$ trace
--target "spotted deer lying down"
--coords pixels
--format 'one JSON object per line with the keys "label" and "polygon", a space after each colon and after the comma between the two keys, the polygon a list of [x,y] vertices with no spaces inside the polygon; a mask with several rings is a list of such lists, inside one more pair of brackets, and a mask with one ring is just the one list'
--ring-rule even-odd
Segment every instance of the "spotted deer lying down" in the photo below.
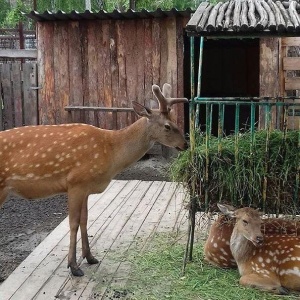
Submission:
{"label": "spotted deer lying down", "polygon": [[[205,260],[214,265],[221,268],[236,268],[237,266],[230,249],[230,238],[234,227],[235,219],[232,219],[225,215],[221,215],[216,219],[211,226],[208,237],[205,243],[204,248]],[[300,235],[300,221],[294,220],[289,220],[277,218],[269,218],[265,219],[262,219],[262,224],[261,228],[262,232],[266,235],[279,234],[287,235],[296,236]]]}
{"label": "spotted deer lying down", "polygon": [[182,102],[187,102],[187,98],[171,98],[171,88],[170,84],[165,84],[162,91],[157,85],[153,85],[152,91],[159,103],[159,109],[153,110],[133,101],[134,112],[141,118],[127,128],[120,130],[105,130],[84,124],[70,124],[46,126],[29,126],[0,132],[0,207],[9,193],[15,193],[29,199],[40,198],[62,193],[67,193],[68,197],[70,232],[70,242],[68,258],[68,266],[74,276],[82,276],[83,274],[76,261],[76,251],[77,231],[80,226],[82,241],[82,257],[87,259],[88,264],[95,264],[99,261],[91,254],[87,231],[87,220],[88,216],[87,205],[88,195],[103,192],[109,184],[112,178],[128,166],[143,157],[156,141],[168,146],[183,150],[187,148],[186,140],[176,124],[172,120],[172,105]]}
{"label": "spotted deer lying down", "polygon": [[223,204],[218,204],[219,209],[228,216],[235,219],[235,223],[230,240],[230,248],[233,256],[237,264],[239,272],[241,276],[239,283],[245,286],[253,287],[278,294],[287,294],[289,290],[300,291],[300,237],[279,234],[269,235],[263,235],[261,228],[262,222],[260,212],[254,209],[249,207],[237,209],[231,207]]}

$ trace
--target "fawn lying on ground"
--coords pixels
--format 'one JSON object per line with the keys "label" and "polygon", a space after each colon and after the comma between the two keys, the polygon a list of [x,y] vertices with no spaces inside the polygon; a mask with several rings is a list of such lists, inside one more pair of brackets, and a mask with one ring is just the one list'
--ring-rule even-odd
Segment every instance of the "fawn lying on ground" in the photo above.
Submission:
{"label": "fawn lying on ground", "polygon": [[263,235],[261,231],[261,223],[262,225],[261,215],[257,210],[247,207],[246,208],[234,209],[230,206],[222,204],[218,204],[219,209],[225,214],[232,218],[236,219],[232,234],[230,240],[230,248],[233,256],[237,264],[239,272],[241,276],[240,283],[242,285],[253,287],[263,290],[270,291],[277,294],[288,294],[288,289],[300,291],[300,237],[296,236],[280,235]]}
{"label": "fawn lying on ground", "polygon": [[[209,234],[204,246],[205,260],[214,265],[218,267],[225,268],[236,268],[237,266],[230,249],[230,238],[235,224],[235,220],[228,217],[229,216],[221,215],[213,223],[210,228]],[[295,236],[300,235],[300,221],[276,218],[269,218],[265,219],[262,219],[262,225],[261,230],[265,235],[280,234]]]}

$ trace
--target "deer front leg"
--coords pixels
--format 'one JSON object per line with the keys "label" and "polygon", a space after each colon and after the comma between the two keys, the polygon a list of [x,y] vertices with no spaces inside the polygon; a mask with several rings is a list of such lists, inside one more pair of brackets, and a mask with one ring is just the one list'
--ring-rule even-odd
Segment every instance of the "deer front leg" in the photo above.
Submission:
{"label": "deer front leg", "polygon": [[241,277],[239,281],[241,285],[247,286],[270,292],[277,294],[285,295],[288,294],[288,290],[286,288],[282,287],[279,281],[274,278],[270,277],[264,277],[259,274],[249,274]]}
{"label": "deer front leg", "polygon": [[87,205],[87,203],[88,197],[87,197],[82,206],[80,222],[80,226],[82,241],[82,257],[86,259],[89,264],[96,264],[100,262],[91,254],[88,238],[87,229],[88,212]]}
{"label": "deer front leg", "polygon": [[75,276],[83,276],[84,274],[82,270],[78,266],[76,258],[76,252],[77,234],[79,226],[81,219],[82,206],[84,205],[85,198],[88,198],[79,191],[73,190],[68,192],[69,217],[70,235],[70,241],[68,259],[68,266],[71,270],[72,274]]}

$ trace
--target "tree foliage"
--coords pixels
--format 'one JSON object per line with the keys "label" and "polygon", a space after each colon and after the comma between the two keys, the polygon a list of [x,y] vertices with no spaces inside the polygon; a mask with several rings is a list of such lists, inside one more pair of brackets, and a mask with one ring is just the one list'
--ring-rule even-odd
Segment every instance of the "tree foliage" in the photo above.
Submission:
{"label": "tree foliage", "polygon": [[[96,12],[103,9],[109,12],[115,9],[125,11],[130,8],[133,8],[138,11],[144,9],[150,10],[151,11],[160,8],[164,10],[175,8],[179,10],[183,10],[187,8],[195,9],[202,0],[128,0],[91,0],[92,11]],[[34,9],[33,4],[33,0],[17,0],[16,5],[12,6],[10,0],[0,0],[0,27],[16,27],[19,21],[23,21],[26,28],[30,27],[31,21],[27,18],[21,12],[28,12]],[[37,5],[36,10],[39,12],[49,11],[54,12],[61,10],[65,12],[70,12],[74,10],[81,12],[85,11],[85,0],[36,0]]]}

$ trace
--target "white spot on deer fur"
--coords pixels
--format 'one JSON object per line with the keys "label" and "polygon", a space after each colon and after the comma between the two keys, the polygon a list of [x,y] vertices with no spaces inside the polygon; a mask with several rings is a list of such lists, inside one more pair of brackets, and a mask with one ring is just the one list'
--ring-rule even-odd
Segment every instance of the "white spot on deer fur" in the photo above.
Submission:
{"label": "white spot on deer fur", "polygon": [[94,156],[95,160],[96,159],[99,157],[99,153],[96,153]]}
{"label": "white spot on deer fur", "polygon": [[271,262],[270,258],[267,258],[266,260],[266,264],[267,262],[268,264]]}
{"label": "white spot on deer fur", "polygon": [[31,178],[35,177],[34,176],[34,174],[32,173],[28,173],[26,176],[26,177]]}
{"label": "white spot on deer fur", "polygon": [[75,164],[75,165],[79,167],[81,164],[81,163],[77,161]]}
{"label": "white spot on deer fur", "polygon": [[44,153],[40,156],[43,158],[47,157],[46,156],[46,154]]}
{"label": "white spot on deer fur", "polygon": [[217,245],[219,244],[215,243],[212,245],[216,248],[219,246]]}

